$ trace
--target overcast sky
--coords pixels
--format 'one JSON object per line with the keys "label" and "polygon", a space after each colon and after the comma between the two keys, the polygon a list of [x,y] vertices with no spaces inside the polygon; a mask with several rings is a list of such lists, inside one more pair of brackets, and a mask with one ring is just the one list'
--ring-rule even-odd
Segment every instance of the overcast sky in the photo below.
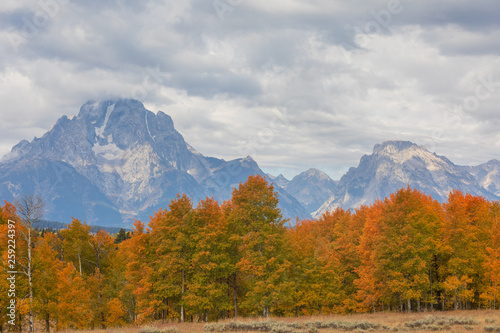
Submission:
{"label": "overcast sky", "polygon": [[0,4],[0,155],[5,155],[19,140],[42,136],[63,115],[75,115],[86,101],[120,97],[140,99],[153,113],[161,110],[170,115],[185,140],[204,155],[230,159],[251,155],[265,171],[290,177],[311,167],[319,168],[337,180],[350,166],[357,166],[361,155],[371,153],[374,145],[385,140],[409,140],[447,157],[456,164],[475,165],[500,157],[500,2],[496,0],[473,1],[455,0],[357,0],[345,1],[323,0],[203,0],[181,1],[153,0],[2,0]]}

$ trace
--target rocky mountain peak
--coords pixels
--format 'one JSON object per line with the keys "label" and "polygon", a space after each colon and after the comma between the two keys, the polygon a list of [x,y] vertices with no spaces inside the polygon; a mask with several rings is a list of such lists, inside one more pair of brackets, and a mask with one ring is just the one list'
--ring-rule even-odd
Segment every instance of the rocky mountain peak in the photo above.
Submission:
{"label": "rocky mountain peak", "polygon": [[131,99],[109,99],[111,100],[95,101],[91,100],[85,103],[80,109],[78,116],[78,118],[83,119],[97,125],[102,125],[102,121],[104,120],[109,108],[114,109],[114,108],[118,109],[122,108],[130,110],[146,110],[141,102]]}
{"label": "rocky mountain peak", "polygon": [[279,186],[283,188],[286,188],[287,184],[290,182],[283,174],[279,174],[278,176],[273,179],[273,182]]}
{"label": "rocky mountain peak", "polygon": [[410,163],[410,161],[417,161],[429,166],[431,168],[438,168],[447,164],[452,164],[449,160],[430,152],[424,147],[408,141],[386,141],[381,144],[374,145],[373,154],[369,156],[372,159],[376,159],[382,161],[390,161],[397,164]]}
{"label": "rocky mountain peak", "polygon": [[500,161],[495,159],[491,160],[484,164],[487,166],[487,167],[492,169],[495,168],[500,169]]}
{"label": "rocky mountain peak", "polygon": [[109,100],[98,102],[90,101],[83,105],[79,113],[77,118],[85,123],[88,130],[87,137],[92,144],[103,145],[112,143],[121,149],[129,148],[137,144],[143,144],[147,142],[153,145],[157,138],[159,144],[164,141],[166,136],[176,136],[178,140],[182,140],[180,134],[175,130],[171,117],[160,111],[156,115],[152,112],[147,110],[141,102],[135,100],[123,99]]}
{"label": "rocky mountain peak", "polygon": [[318,169],[314,168],[311,168],[301,174],[304,177],[310,178],[314,178],[318,180],[331,180],[331,179],[327,174],[323,172]]}
{"label": "rocky mountain peak", "polygon": [[379,154],[385,152],[403,151],[412,148],[420,147],[417,145],[409,141],[392,140],[388,140],[374,146],[373,151],[374,154]]}
{"label": "rocky mountain peak", "polygon": [[[135,218],[147,218],[156,209],[166,206],[179,193],[186,193],[195,203],[207,196],[213,196],[220,201],[226,200],[230,197],[233,187],[244,181],[252,174],[264,174],[255,161],[250,157],[229,161],[206,157],[187,144],[180,133],[175,129],[171,117],[159,110],[156,114],[146,109],[140,101],[125,99],[98,101],[90,101],[84,104],[76,117],[62,116],[52,128],[41,137],[30,142],[23,140],[0,162],[0,197],[9,200],[23,193],[39,193],[47,201],[48,213],[46,218],[68,222],[72,215],[92,223],[98,222],[105,225],[128,223]],[[278,189],[282,200],[280,204],[283,212],[294,220],[296,216],[305,217],[309,216],[303,207],[285,191]]]}
{"label": "rocky mountain peak", "polygon": [[376,144],[373,149],[373,155],[380,156],[388,156],[393,158],[397,160],[407,159],[414,155],[421,155],[428,152],[425,148],[411,142],[407,141],[386,141],[381,144]]}
{"label": "rocky mountain peak", "polygon": [[480,165],[472,167],[465,167],[465,169],[473,175],[484,188],[500,197],[500,161],[494,159]]}
{"label": "rocky mountain peak", "polygon": [[287,191],[299,200],[307,210],[311,213],[315,212],[327,199],[333,195],[336,184],[326,173],[314,168],[312,168],[294,177],[286,186]]}
{"label": "rocky mountain peak", "polygon": [[382,199],[402,188],[408,186],[421,190],[441,202],[445,201],[450,191],[458,189],[471,194],[491,198],[495,198],[494,194],[486,190],[470,172],[454,164],[446,158],[430,152],[424,147],[407,141],[388,141],[375,145],[372,155],[363,155],[357,168],[350,168],[341,179],[333,194],[312,216],[317,216],[328,210],[332,210],[338,207],[353,208],[372,203],[377,199]]}

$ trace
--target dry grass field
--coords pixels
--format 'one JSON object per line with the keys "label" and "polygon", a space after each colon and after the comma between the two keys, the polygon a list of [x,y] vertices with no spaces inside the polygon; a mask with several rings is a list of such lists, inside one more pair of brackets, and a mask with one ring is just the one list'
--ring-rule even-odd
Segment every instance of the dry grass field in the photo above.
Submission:
{"label": "dry grass field", "polygon": [[[151,324],[146,327],[133,327],[91,331],[92,333],[175,333],[228,332],[260,332],[283,333],[300,333],[355,332],[359,333],[366,332],[430,332],[434,331],[474,333],[483,332],[500,332],[500,311],[486,310],[476,310],[474,311],[434,312],[414,313],[384,313],[345,315],[335,315],[293,318],[276,318],[266,319],[258,318],[221,321],[216,323],[161,323]],[[66,333],[81,333],[90,331],[63,331]]]}

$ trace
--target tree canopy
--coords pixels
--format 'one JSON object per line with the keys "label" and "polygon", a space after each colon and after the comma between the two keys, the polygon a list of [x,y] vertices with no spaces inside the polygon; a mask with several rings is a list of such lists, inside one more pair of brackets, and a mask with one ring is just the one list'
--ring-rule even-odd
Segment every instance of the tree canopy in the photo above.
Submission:
{"label": "tree canopy", "polygon": [[[19,274],[17,317],[20,325],[29,328],[30,312],[45,325],[46,330],[72,328],[79,329],[113,327],[156,320],[192,320],[209,321],[238,316],[289,316],[382,311],[417,311],[443,309],[498,309],[500,293],[500,204],[458,191],[451,192],[447,202],[441,204],[420,191],[406,187],[384,199],[352,211],[338,208],[314,220],[297,221],[292,228],[278,207],[278,196],[273,186],[260,176],[251,176],[234,189],[230,200],[220,203],[209,197],[194,205],[188,196],[180,194],[166,206],[153,214],[148,222],[135,221],[131,233],[123,229],[114,237],[104,231],[93,233],[84,221],[73,219],[65,229],[55,232],[45,232],[32,227],[37,217],[24,211],[21,219],[15,206],[7,202],[0,209],[0,255],[7,262],[8,220],[18,221],[16,241],[20,265],[26,266],[30,250],[32,280]],[[0,294],[5,295],[9,287],[6,279],[7,269],[0,269]],[[9,301],[0,296],[1,311],[5,311]],[[6,315],[1,315],[0,325],[6,327]],[[31,238],[22,237],[31,229]]]}

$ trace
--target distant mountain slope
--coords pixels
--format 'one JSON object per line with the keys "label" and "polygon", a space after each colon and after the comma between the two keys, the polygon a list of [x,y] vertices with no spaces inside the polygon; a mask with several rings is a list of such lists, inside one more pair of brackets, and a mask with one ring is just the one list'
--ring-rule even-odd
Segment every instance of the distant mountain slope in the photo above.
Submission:
{"label": "distant mountain slope", "polygon": [[290,218],[290,222],[294,224],[297,216],[302,219],[312,217],[296,198],[291,195],[284,189],[275,183],[276,178],[274,179],[264,173],[250,156],[245,158],[225,162],[218,167],[213,169],[211,176],[204,179],[202,184],[208,196],[213,196],[221,202],[230,199],[232,194],[233,188],[238,186],[240,182],[245,182],[249,176],[256,174],[267,178],[268,182],[273,183],[275,190],[279,196],[279,206],[285,218]]}
{"label": "distant mountain slope", "polygon": [[408,185],[431,195],[437,200],[442,202],[446,200],[449,192],[454,189],[495,200],[499,198],[481,186],[477,179],[463,167],[457,166],[446,158],[430,152],[423,147],[407,141],[388,141],[374,146],[373,154],[362,156],[358,167],[350,169],[340,180],[333,194],[312,216],[318,216],[326,211],[332,210],[338,207],[353,208],[372,203],[377,199],[383,199],[399,189]]}
{"label": "distant mountain slope", "polygon": [[275,177],[271,175],[267,174],[267,177],[275,184],[284,189],[285,189],[288,184],[290,181],[287,179],[281,174]]}
{"label": "distant mountain slope", "polygon": [[[212,196],[221,201],[230,198],[232,187],[245,180],[251,174],[265,174],[250,157],[227,162],[223,160],[204,156],[186,143],[180,133],[174,129],[172,118],[160,111],[156,114],[145,109],[142,103],[135,100],[110,100],[101,102],[89,102],[83,105],[77,117],[63,117],[41,138],[35,138],[32,142],[22,141],[0,160],[0,198],[8,200],[19,194],[37,192],[47,201],[47,219],[67,222],[71,216],[81,218],[92,224],[111,225],[129,225],[134,218],[145,219],[156,209],[167,206],[170,200],[178,193],[186,193],[195,203],[207,196]],[[310,216],[300,203],[282,189],[278,189],[281,207],[285,216],[295,220],[296,215],[302,218]]]}
{"label": "distant mountain slope", "polygon": [[320,208],[323,203],[333,195],[337,184],[327,175],[323,172],[317,169],[312,168],[296,176],[289,182],[285,186],[286,191],[292,195],[306,208],[309,213],[313,213]]}
{"label": "distant mountain slope", "polygon": [[492,160],[488,162],[477,166],[472,167],[468,167],[468,171],[476,178],[480,185],[490,192],[500,197],[500,161],[496,160]]}
{"label": "distant mountain slope", "polygon": [[51,160],[38,157],[34,157],[30,159],[25,158],[15,161],[0,164],[0,199],[12,202],[15,197],[25,194],[34,193],[43,194],[43,198],[46,203],[45,207],[50,214],[45,217],[55,221],[63,221],[68,224],[73,216],[91,222],[95,221],[95,217],[99,216],[105,221],[116,221],[122,219],[119,211],[107,197],[102,193],[100,189],[79,173],[70,165],[64,162]]}

